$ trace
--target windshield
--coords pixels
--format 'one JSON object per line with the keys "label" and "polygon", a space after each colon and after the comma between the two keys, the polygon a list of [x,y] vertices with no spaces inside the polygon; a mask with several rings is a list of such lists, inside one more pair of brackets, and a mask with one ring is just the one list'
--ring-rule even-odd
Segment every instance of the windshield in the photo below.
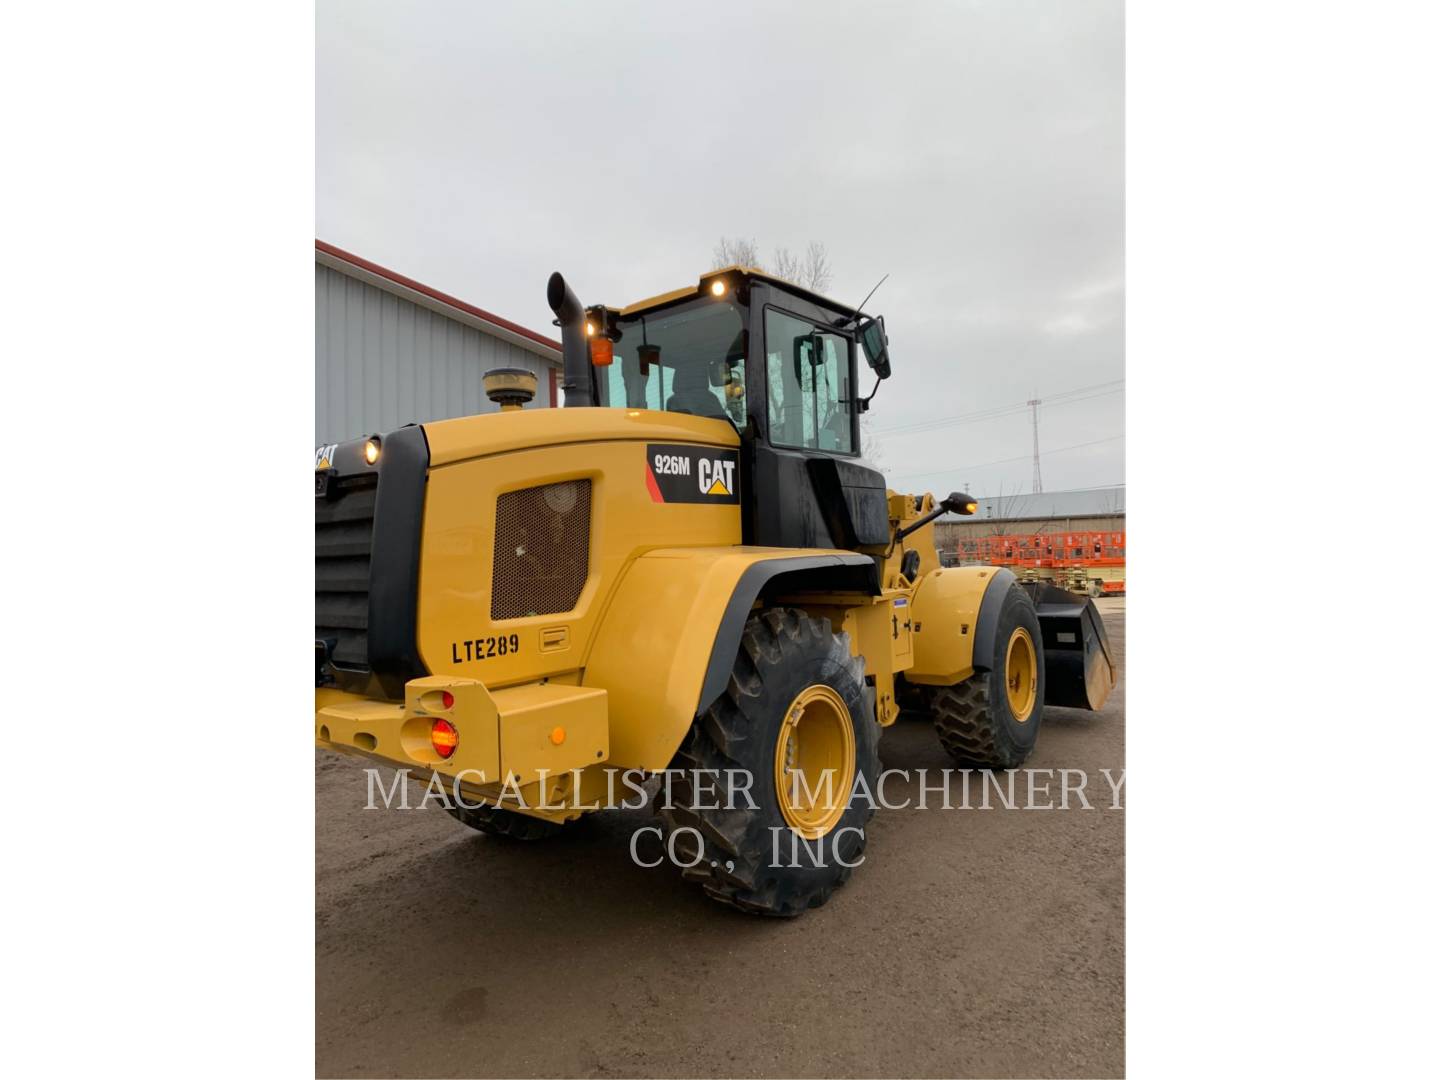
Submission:
{"label": "windshield", "polygon": [[745,425],[745,339],[743,310],[729,300],[708,300],[619,321],[621,337],[614,345],[614,363],[597,371],[601,405],[670,411],[729,420],[738,428]]}

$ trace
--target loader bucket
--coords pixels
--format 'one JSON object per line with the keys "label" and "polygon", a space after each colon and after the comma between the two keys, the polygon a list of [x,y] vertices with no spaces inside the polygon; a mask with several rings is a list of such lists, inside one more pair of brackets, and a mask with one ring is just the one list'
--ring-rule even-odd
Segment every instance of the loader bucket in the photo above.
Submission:
{"label": "loader bucket", "polygon": [[1044,582],[1026,582],[1021,584],[1034,601],[1041,628],[1046,682],[1045,691],[1046,704],[1095,710],[1102,707],[1116,680],[1114,659],[1100,613],[1091,600]]}

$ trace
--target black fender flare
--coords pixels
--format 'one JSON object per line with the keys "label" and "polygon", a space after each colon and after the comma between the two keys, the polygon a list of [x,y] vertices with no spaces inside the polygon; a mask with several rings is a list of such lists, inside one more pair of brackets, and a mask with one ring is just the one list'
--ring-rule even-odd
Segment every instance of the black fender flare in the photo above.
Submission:
{"label": "black fender flare", "polygon": [[741,644],[744,628],[756,599],[766,587],[781,578],[788,579],[786,584],[799,589],[828,589],[863,592],[874,597],[881,592],[878,569],[874,557],[856,553],[838,552],[833,554],[777,557],[753,564],[743,572],[735,585],[717,629],[696,709],[697,715],[704,712],[724,691]]}
{"label": "black fender flare", "polygon": [[[1010,587],[1018,581],[1015,574],[1007,568],[999,568],[986,587],[981,603],[981,609],[976,622],[975,637],[973,642],[971,664],[975,671],[989,671],[992,667],[990,660],[994,655],[1000,612]],[[1035,641],[1037,652],[1043,648],[1041,641]],[[1043,654],[1036,658],[1043,664]]]}

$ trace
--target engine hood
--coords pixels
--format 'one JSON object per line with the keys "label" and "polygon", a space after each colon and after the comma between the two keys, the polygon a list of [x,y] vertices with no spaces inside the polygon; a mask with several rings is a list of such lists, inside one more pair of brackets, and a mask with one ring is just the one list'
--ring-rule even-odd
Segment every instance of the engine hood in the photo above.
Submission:
{"label": "engine hood", "polygon": [[595,442],[632,441],[691,443],[725,447],[739,447],[739,435],[728,421],[663,411],[598,408],[532,408],[432,422],[424,425],[432,468],[475,458],[543,446]]}

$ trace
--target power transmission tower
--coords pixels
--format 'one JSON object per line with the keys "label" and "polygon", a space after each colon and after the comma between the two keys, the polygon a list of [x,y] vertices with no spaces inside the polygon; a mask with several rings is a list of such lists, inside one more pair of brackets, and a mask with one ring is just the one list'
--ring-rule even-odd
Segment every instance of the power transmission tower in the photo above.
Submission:
{"label": "power transmission tower", "polygon": [[1032,492],[1037,494],[1043,491],[1041,475],[1039,443],[1038,436],[1038,407],[1041,403],[1040,398],[1029,399],[1026,404],[1031,408],[1032,416],[1033,448],[1033,469]]}

